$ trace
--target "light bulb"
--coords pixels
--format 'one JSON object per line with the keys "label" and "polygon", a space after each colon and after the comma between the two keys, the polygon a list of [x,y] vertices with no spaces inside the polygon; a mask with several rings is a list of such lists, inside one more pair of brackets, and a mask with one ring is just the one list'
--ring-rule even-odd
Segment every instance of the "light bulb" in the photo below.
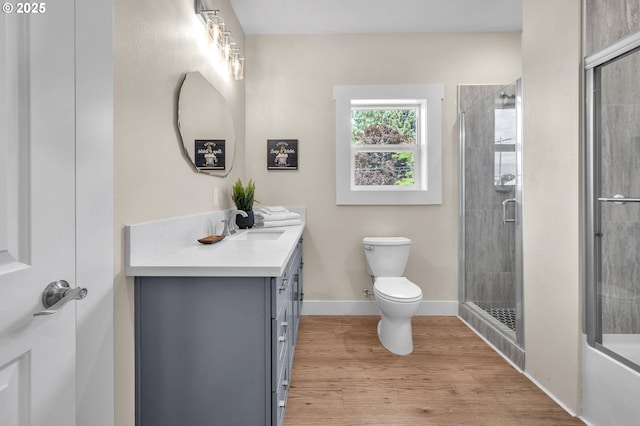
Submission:
{"label": "light bulb", "polygon": [[216,14],[214,15],[210,15],[207,20],[207,27],[209,43],[211,46],[217,48],[220,43],[221,34],[224,30],[225,26],[224,21],[221,17]]}
{"label": "light bulb", "polygon": [[231,57],[228,64],[228,70],[230,75],[236,80],[243,79],[243,67],[244,59],[240,55],[240,49],[234,48],[232,52]]}
{"label": "light bulb", "polygon": [[232,65],[232,75],[235,80],[239,80],[243,79],[244,58],[240,56],[239,49],[236,53],[235,51],[234,57],[231,63]]}
{"label": "light bulb", "polygon": [[209,10],[201,12],[202,18],[204,19],[207,35],[209,47],[217,48],[219,41],[221,32],[224,31],[224,20],[219,14],[219,10]]}

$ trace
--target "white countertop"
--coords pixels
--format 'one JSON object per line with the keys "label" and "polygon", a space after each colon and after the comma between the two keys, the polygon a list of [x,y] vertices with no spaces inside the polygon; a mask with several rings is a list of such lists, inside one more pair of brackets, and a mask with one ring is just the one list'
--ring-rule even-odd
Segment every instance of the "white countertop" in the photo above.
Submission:
{"label": "white countertop", "polygon": [[[222,277],[239,276],[278,276],[282,274],[304,231],[304,219],[302,225],[267,228],[253,228],[249,230],[239,230],[234,234],[214,244],[201,244],[196,240],[213,234],[205,230],[211,229],[211,223],[219,223],[219,212],[209,215],[198,215],[186,218],[178,218],[175,222],[161,221],[126,226],[127,251],[126,258],[126,276],[218,276]],[[245,234],[250,233],[283,231],[277,239],[261,239],[247,240]]]}

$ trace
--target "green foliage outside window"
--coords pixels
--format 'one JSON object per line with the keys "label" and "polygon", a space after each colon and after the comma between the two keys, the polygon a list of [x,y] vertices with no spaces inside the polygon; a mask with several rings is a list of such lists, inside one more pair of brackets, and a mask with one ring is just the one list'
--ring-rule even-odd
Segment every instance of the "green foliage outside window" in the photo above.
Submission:
{"label": "green foliage outside window", "polygon": [[[416,133],[417,111],[414,109],[352,109],[352,140],[354,144],[363,144],[365,140],[364,137],[366,133],[370,133],[375,128],[381,129],[379,133],[379,139],[365,143],[374,144],[415,144],[416,138]],[[386,139],[387,135],[391,139]],[[384,129],[387,133],[381,130]]]}
{"label": "green foliage outside window", "polygon": [[[416,145],[416,109],[352,109],[352,145]],[[415,184],[414,175],[414,155],[412,151],[381,152],[359,151],[355,155],[354,185],[411,185]]]}

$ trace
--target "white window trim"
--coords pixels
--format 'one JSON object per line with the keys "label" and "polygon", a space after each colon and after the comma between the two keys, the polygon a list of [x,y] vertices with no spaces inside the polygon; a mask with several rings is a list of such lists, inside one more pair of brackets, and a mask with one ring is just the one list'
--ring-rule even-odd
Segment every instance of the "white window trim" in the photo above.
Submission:
{"label": "white window trim", "polygon": [[[336,205],[415,205],[442,204],[442,102],[444,95],[444,84],[428,84],[424,85],[339,86],[334,86],[334,99],[336,103]],[[396,101],[400,105],[414,104],[421,105],[419,114],[427,114],[419,120],[418,133],[419,144],[426,139],[426,146],[418,148],[420,158],[416,158],[416,175],[417,184],[408,188],[401,186],[375,186],[365,189],[352,187],[352,152],[351,135],[351,113],[352,101],[357,101],[358,105],[376,104]],[[392,147],[380,147],[380,152]],[[422,169],[422,164],[426,164],[426,170]]]}

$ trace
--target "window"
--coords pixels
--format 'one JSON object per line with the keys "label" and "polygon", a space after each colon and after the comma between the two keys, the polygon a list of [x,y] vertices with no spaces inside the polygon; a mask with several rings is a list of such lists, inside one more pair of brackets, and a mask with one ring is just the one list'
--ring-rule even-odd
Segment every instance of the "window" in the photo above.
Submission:
{"label": "window", "polygon": [[512,102],[502,105],[496,106],[494,114],[495,119],[494,170],[494,176],[493,178],[495,190],[499,192],[508,192],[513,190],[516,184],[517,169],[516,142],[516,133],[517,125],[516,120],[515,95]]}
{"label": "window", "polygon": [[441,103],[444,91],[443,85],[420,85],[416,86],[335,86],[334,93],[336,105],[336,204],[441,204]]}
{"label": "window", "polygon": [[352,159],[350,172],[353,176],[351,183],[351,190],[382,190],[399,186],[403,189],[413,189],[417,186],[416,176],[420,176],[419,166],[421,162],[415,160],[420,157],[421,147],[418,143],[417,135],[419,131],[418,127],[421,110],[420,105],[391,105],[385,102],[377,105],[369,105],[360,101],[352,101],[351,112],[351,155]]}

